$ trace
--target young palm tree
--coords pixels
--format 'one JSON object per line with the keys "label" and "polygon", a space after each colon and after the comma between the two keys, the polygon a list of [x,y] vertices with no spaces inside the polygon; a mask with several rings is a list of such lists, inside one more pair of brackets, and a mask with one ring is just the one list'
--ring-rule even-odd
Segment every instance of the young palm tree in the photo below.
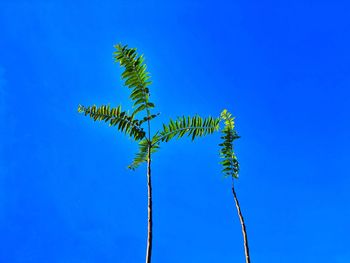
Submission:
{"label": "young palm tree", "polygon": [[221,135],[222,143],[218,145],[221,147],[220,151],[220,155],[223,160],[221,162],[223,168],[222,172],[224,173],[226,177],[231,177],[232,181],[232,191],[237,211],[241,225],[243,237],[245,254],[246,263],[250,263],[250,259],[248,241],[246,228],[243,216],[241,210],[237,195],[234,186],[234,179],[238,179],[239,168],[239,164],[233,148],[233,141],[239,138],[235,130],[234,123],[234,119],[231,114],[227,110],[223,110],[221,114],[221,118],[224,122],[224,127],[221,132],[222,132],[222,137]]}
{"label": "young palm tree", "polygon": [[155,106],[150,100],[150,96],[149,87],[151,83],[149,73],[145,70],[147,69],[143,55],[138,56],[135,48],[130,48],[119,44],[115,46],[114,58],[124,69],[121,77],[125,80],[124,85],[131,90],[130,98],[133,103],[133,109],[131,113],[122,110],[120,106],[112,108],[108,105],[104,105],[97,107],[95,105],[86,107],[81,105],[78,106],[78,112],[83,113],[94,119],[94,121],[103,121],[116,128],[120,131],[130,136],[134,141],[138,142],[139,150],[132,162],[128,167],[134,171],[141,163],[147,162],[147,181],[148,203],[148,223],[146,257],[146,263],[151,263],[153,225],[152,208],[152,197],[151,164],[152,154],[159,149],[161,142],[167,142],[174,138],[180,138],[186,135],[191,136],[192,140],[198,137],[204,136],[213,133],[219,129],[220,118],[211,118],[213,117],[201,118],[200,116],[186,117],[180,117],[175,120],[170,120],[169,124],[163,124],[163,127],[153,135],[151,133],[151,121],[159,115],[159,113],[151,114]]}

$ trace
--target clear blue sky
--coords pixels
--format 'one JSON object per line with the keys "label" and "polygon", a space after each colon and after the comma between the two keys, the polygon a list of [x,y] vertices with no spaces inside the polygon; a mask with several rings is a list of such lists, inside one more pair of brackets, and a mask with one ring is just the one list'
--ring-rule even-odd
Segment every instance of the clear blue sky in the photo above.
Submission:
{"label": "clear blue sky", "polygon": [[[119,66],[112,61],[113,45],[120,42],[136,48],[144,54],[153,79],[151,97],[161,114],[157,125],[179,115],[216,115],[226,107],[236,116],[236,127],[242,138],[236,142],[236,151],[241,164],[241,175],[236,184],[247,226],[253,263],[284,263],[307,262],[350,263],[350,171],[349,167],[350,99],[350,4],[346,1],[329,0],[259,1],[184,1],[60,1],[56,0],[38,1],[0,0],[0,6],[0,226],[0,262],[9,263],[134,263],[144,262],[147,210],[145,166],[133,173],[126,168],[137,149],[130,139],[104,124],[94,123],[76,112],[77,104],[105,104],[129,106],[127,89],[122,86]],[[241,232],[230,190],[230,180],[224,179],[220,173],[218,154],[219,134],[192,143],[187,139],[164,145],[153,159],[154,207],[154,242],[153,261],[163,263],[219,263],[244,262]]]}

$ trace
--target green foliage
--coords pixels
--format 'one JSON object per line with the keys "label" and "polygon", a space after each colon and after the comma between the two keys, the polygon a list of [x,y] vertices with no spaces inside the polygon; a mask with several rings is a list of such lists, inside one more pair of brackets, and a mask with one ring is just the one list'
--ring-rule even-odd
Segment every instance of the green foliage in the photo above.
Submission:
{"label": "green foliage", "polygon": [[154,108],[154,104],[149,101],[150,94],[148,86],[151,84],[149,73],[146,71],[147,67],[144,61],[143,55],[138,56],[135,48],[128,48],[128,45],[123,46],[120,44],[115,45],[116,50],[114,54],[115,61],[120,63],[124,70],[121,76],[125,80],[124,85],[131,89],[131,93],[130,98],[134,101],[133,107],[136,108],[133,113],[134,116],[139,112],[146,110],[149,117],[150,113],[150,109]]}
{"label": "green foliage", "polygon": [[192,141],[193,140],[198,137],[204,136],[213,133],[219,129],[220,118],[215,118],[211,117],[205,118],[201,118],[200,116],[188,117],[183,116],[174,121],[171,119],[168,125],[163,124],[163,129],[157,136],[157,141],[166,142],[170,140],[175,137],[180,138],[184,136],[184,135],[191,136]]}
{"label": "green foliage", "polygon": [[[83,113],[96,121],[103,121],[107,123],[111,126],[116,126],[118,130],[127,134],[138,142],[139,149],[132,162],[128,167],[134,171],[140,164],[147,161],[148,157],[148,151],[150,150],[151,154],[158,150],[161,142],[167,142],[174,138],[180,138],[186,135],[191,137],[192,140],[198,137],[206,136],[219,130],[220,122],[222,118],[214,118],[212,117],[202,118],[198,116],[190,117],[178,117],[175,121],[171,120],[167,125],[163,124],[163,129],[155,134],[151,140],[151,134],[147,134],[142,127],[143,123],[147,123],[148,131],[150,130],[150,121],[160,114],[150,114],[155,105],[149,101],[150,97],[149,86],[151,83],[143,55],[138,55],[135,48],[130,48],[126,45],[119,44],[115,46],[114,58],[124,69],[121,76],[124,81],[124,85],[128,87],[131,91],[130,97],[133,102],[134,111],[130,115],[126,112],[121,110],[120,105],[116,108],[111,108],[104,105],[97,108],[95,105],[87,107],[79,105],[78,112]],[[133,118],[140,112],[145,112],[144,117],[139,120]]]}
{"label": "green foliage", "polygon": [[142,163],[147,161],[149,144],[147,139],[144,139],[139,142],[139,149],[133,160],[133,161],[128,167],[129,169],[134,170]]}
{"label": "green foliage", "polygon": [[134,170],[139,167],[142,163],[147,162],[149,148],[151,151],[151,155],[159,149],[159,144],[153,144],[146,139],[139,141],[139,149],[132,162],[128,167],[129,169]]}
{"label": "green foliage", "polygon": [[[142,163],[147,161],[148,150],[150,146],[151,153],[156,152],[159,148],[161,142],[167,142],[176,137],[177,139],[182,137],[185,135],[192,136],[192,140],[198,137],[204,136],[213,133],[219,129],[220,118],[215,118],[209,117],[204,119],[198,116],[193,117],[185,117],[179,118],[175,121],[171,120],[168,125],[163,124],[163,130],[159,132],[158,131],[149,143],[147,139],[145,139],[139,142],[139,150],[129,168],[134,170]],[[150,143],[150,145],[147,144]]]}
{"label": "green foliage", "polygon": [[116,126],[118,130],[127,134],[132,137],[136,140],[139,140],[145,137],[145,131],[140,127],[141,122],[135,119],[132,115],[130,116],[124,111],[121,110],[121,106],[115,107],[117,108],[110,108],[109,104],[108,106],[103,105],[97,108],[95,105],[87,107],[80,105],[79,104],[78,109],[78,113],[84,113],[85,116],[89,116],[95,120],[93,121],[100,121],[109,122],[109,126]]}
{"label": "green foliage", "polygon": [[233,143],[234,140],[239,138],[234,128],[235,128],[234,119],[231,114],[226,109],[222,111],[220,118],[224,121],[224,127],[222,130],[222,137],[221,135],[222,143],[218,145],[221,147],[220,152],[220,156],[223,160],[220,163],[222,164],[223,168],[222,172],[227,176],[232,176],[230,177],[238,178],[239,168],[239,164],[236,156],[234,152]]}

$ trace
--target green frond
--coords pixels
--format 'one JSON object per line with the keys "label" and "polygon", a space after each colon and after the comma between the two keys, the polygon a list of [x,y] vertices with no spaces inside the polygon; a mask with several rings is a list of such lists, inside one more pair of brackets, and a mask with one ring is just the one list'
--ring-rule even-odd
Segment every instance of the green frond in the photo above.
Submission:
{"label": "green frond", "polygon": [[147,116],[143,118],[140,122],[140,125],[144,124],[142,123],[149,121],[147,120],[151,120],[160,115],[160,113],[156,113],[158,114],[153,114],[148,117]]}
{"label": "green frond", "polygon": [[174,121],[171,119],[168,125],[163,124],[163,130],[157,134],[157,141],[166,142],[170,140],[175,137],[180,138],[186,135],[191,137],[192,141],[193,140],[198,137],[205,136],[213,133],[219,129],[220,118],[206,117],[208,118],[201,118],[200,116],[188,117],[183,116]]}
{"label": "green frond", "polygon": [[145,132],[140,126],[140,121],[133,118],[133,116],[129,116],[126,112],[121,110],[121,106],[115,107],[117,108],[110,108],[109,104],[108,106],[103,105],[99,107],[94,106],[96,105],[86,107],[79,104],[78,108],[78,112],[90,117],[96,121],[103,121],[107,123],[111,126],[116,126],[119,131],[123,132],[136,140],[140,140],[145,137]]}
{"label": "green frond", "polygon": [[[148,151],[149,143],[147,140],[148,139],[144,139],[139,142],[139,150],[136,154],[132,162],[128,167],[129,169],[134,170],[140,166],[143,163],[147,162],[148,155]],[[152,146],[151,147],[151,153],[152,153],[156,152],[159,148],[159,146],[160,145],[156,144]]]}
{"label": "green frond", "polygon": [[222,171],[226,176],[230,176],[238,179],[239,167],[239,163],[236,156],[234,152],[233,143],[234,140],[239,138],[234,128],[235,126],[234,119],[231,114],[226,109],[221,112],[220,119],[224,121],[224,127],[221,132],[222,134],[221,138],[222,142],[219,144],[220,148],[220,156],[223,160],[220,162],[222,165]]}
{"label": "green frond", "polygon": [[129,169],[134,170],[142,164],[142,163],[147,162],[148,150],[148,141],[145,139],[144,139],[139,142],[139,150],[136,154],[132,162],[128,167]]}
{"label": "green frond", "polygon": [[130,97],[134,102],[133,106],[135,109],[133,115],[135,115],[139,112],[146,110],[149,117],[150,113],[150,109],[154,108],[154,104],[149,101],[150,94],[148,86],[151,84],[149,73],[146,71],[147,67],[144,61],[143,55],[138,55],[135,48],[130,48],[126,45],[124,46],[120,44],[115,45],[116,50],[114,54],[115,61],[120,63],[124,70],[121,77],[125,80],[124,85],[131,89],[131,93]]}

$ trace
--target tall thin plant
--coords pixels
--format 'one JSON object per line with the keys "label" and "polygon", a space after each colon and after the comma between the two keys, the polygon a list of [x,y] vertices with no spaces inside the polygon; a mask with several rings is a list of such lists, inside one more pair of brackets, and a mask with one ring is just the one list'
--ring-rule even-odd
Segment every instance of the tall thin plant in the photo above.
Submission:
{"label": "tall thin plant", "polygon": [[234,180],[238,179],[239,169],[239,163],[235,154],[233,144],[234,140],[240,138],[235,130],[235,123],[231,113],[224,109],[221,114],[221,118],[224,123],[224,127],[221,131],[222,135],[221,137],[222,141],[219,145],[220,147],[220,156],[223,160],[221,162],[223,168],[222,171],[225,176],[232,178],[232,192],[234,200],[241,226],[242,231],[245,256],[246,263],[250,263],[250,258],[248,240],[246,227],[244,219],[242,213],[240,205],[235,189],[234,184]]}
{"label": "tall thin plant", "polygon": [[126,134],[138,143],[139,149],[136,155],[128,168],[134,170],[139,167],[141,163],[147,163],[147,173],[148,219],[147,230],[146,263],[151,263],[153,232],[153,220],[151,163],[153,153],[159,149],[161,143],[169,141],[174,138],[180,138],[184,136],[190,136],[192,140],[199,137],[214,133],[219,130],[220,117],[216,118],[211,117],[203,118],[197,115],[190,117],[179,117],[175,120],[170,119],[167,124],[163,124],[162,128],[153,134],[151,134],[151,121],[155,118],[159,116],[159,113],[153,113],[155,106],[150,100],[150,95],[149,86],[151,85],[150,76],[147,70],[143,55],[138,55],[135,48],[130,48],[126,45],[119,44],[115,46],[114,58],[124,70],[121,75],[125,86],[129,88],[131,93],[130,98],[133,103],[133,108],[131,112],[123,111],[120,105],[113,108],[108,105],[96,106],[88,106],[78,105],[78,112],[90,117],[95,121],[103,121],[116,128],[117,130]]}

